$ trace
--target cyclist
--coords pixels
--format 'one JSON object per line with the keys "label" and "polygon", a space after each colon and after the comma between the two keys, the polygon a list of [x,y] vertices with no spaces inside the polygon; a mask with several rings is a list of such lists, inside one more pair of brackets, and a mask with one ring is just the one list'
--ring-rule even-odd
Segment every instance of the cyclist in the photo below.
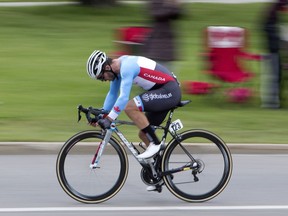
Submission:
{"label": "cyclist", "polygon": [[[178,104],[181,99],[181,90],[175,76],[168,69],[151,59],[140,56],[125,55],[115,59],[109,58],[103,51],[95,50],[88,59],[87,64],[87,73],[91,78],[103,81],[110,81],[110,89],[106,96],[103,107],[104,110],[110,110],[109,114],[104,118],[98,120],[94,126],[98,125],[104,129],[110,128],[111,124],[123,110],[127,115],[136,125],[140,129],[139,136],[146,145],[147,149],[137,157],[143,159],[150,158],[156,154],[161,148],[161,144],[151,125],[160,125],[165,118],[169,110]],[[129,100],[131,90],[133,83],[143,88],[146,91]]]}

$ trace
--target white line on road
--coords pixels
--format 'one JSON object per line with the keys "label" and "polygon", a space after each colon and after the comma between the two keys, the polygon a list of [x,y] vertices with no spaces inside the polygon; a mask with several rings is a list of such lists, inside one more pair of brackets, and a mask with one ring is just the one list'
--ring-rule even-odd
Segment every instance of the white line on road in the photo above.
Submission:
{"label": "white line on road", "polygon": [[99,212],[102,211],[106,212],[121,211],[174,211],[172,210],[179,211],[179,210],[186,211],[209,211],[214,210],[212,211],[241,210],[288,210],[288,205],[257,205],[253,206],[169,206],[155,207],[151,207],[147,208],[147,206],[135,207],[45,207],[23,208],[0,208],[0,213],[7,212],[5,213],[11,212],[9,213],[18,212],[60,212],[81,211],[95,211]]}

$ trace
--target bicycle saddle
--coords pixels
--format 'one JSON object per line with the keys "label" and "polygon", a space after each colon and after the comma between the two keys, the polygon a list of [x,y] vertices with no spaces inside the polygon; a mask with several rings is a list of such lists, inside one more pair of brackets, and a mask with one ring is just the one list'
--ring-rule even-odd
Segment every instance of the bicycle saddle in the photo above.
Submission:
{"label": "bicycle saddle", "polygon": [[182,107],[190,103],[192,101],[190,100],[183,100],[185,101],[180,101],[178,105],[176,106],[178,107]]}

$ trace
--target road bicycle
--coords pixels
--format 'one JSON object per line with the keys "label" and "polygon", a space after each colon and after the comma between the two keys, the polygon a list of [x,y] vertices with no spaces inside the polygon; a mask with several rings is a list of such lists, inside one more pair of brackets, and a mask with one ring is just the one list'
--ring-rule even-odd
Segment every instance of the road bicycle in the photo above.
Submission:
{"label": "road bicycle", "polygon": [[[183,107],[191,101],[181,101],[179,105],[170,110],[165,121],[164,126],[155,126],[157,133],[161,130],[163,131],[162,139],[161,143],[163,147],[153,158],[145,159],[138,159],[137,155],[144,151],[141,146],[128,141],[124,135],[119,129],[120,125],[133,125],[133,123],[121,120],[116,120],[112,123],[110,128],[105,130],[89,130],[78,133],[71,137],[62,147],[58,155],[56,164],[57,176],[59,182],[64,191],[71,197],[79,202],[88,203],[98,203],[106,201],[116,195],[123,186],[128,174],[128,156],[127,151],[138,161],[142,168],[140,174],[142,181],[148,185],[154,185],[159,193],[165,185],[171,193],[180,199],[189,202],[203,202],[212,199],[221,193],[227,185],[230,179],[232,172],[232,156],[227,146],[221,138],[207,130],[197,129],[180,132],[183,127],[182,120],[178,119],[172,122],[172,118],[176,108]],[[81,113],[85,113],[88,122],[95,122],[99,117],[107,112],[99,109],[95,109],[91,107],[85,109],[81,104],[78,108],[78,118],[81,119]],[[171,140],[166,142],[169,133]]]}

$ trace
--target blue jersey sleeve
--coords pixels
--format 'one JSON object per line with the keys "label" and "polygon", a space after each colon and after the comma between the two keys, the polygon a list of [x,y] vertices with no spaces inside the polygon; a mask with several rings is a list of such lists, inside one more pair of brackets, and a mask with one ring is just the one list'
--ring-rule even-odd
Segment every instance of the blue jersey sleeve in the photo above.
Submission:
{"label": "blue jersey sleeve", "polygon": [[110,89],[106,96],[103,107],[104,110],[108,110],[108,111],[112,110],[113,107],[118,97],[118,94],[120,86],[121,81],[120,78],[118,80],[116,79],[110,83]]}
{"label": "blue jersey sleeve", "polygon": [[[120,113],[124,110],[129,100],[129,98],[134,79],[139,73],[140,69],[138,65],[133,61],[135,61],[135,57],[128,57],[124,59],[123,59],[121,63],[120,74],[119,83],[119,95],[110,112],[108,116],[112,119],[116,119]],[[113,103],[114,101],[110,102]]]}

